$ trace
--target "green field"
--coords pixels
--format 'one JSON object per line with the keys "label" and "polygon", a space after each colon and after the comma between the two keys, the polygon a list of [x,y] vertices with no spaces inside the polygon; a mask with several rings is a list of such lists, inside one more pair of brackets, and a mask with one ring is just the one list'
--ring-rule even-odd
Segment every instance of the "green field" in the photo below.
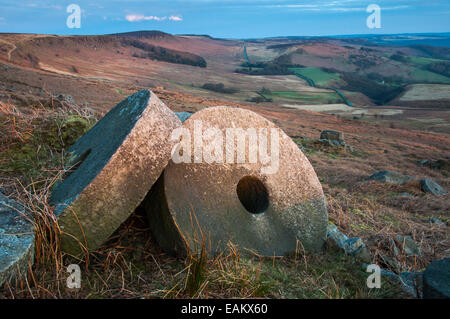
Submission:
{"label": "green field", "polygon": [[275,99],[287,99],[306,104],[328,104],[341,103],[341,99],[334,93],[315,93],[317,94],[304,93],[293,91],[271,91],[270,95],[266,93],[264,95],[269,98]]}
{"label": "green field", "polygon": [[422,66],[427,65],[434,62],[440,62],[445,60],[436,59],[432,58],[420,57],[412,56],[410,57],[409,57],[412,63]]}
{"label": "green field", "polygon": [[441,83],[450,84],[450,78],[447,77],[436,73],[421,69],[417,68],[414,68],[414,69],[410,76],[416,81],[418,82],[422,82]]}
{"label": "green field", "polygon": [[302,68],[291,68],[289,69],[311,79],[315,82],[316,85],[326,85],[331,81],[339,79],[340,78],[339,74],[326,72],[318,68],[310,67],[306,67]]}

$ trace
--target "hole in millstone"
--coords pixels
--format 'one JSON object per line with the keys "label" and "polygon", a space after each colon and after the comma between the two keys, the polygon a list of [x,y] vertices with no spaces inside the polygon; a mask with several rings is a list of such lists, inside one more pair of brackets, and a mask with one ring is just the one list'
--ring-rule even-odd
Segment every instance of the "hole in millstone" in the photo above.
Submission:
{"label": "hole in millstone", "polygon": [[266,211],[269,205],[269,198],[267,189],[263,183],[256,177],[252,176],[246,176],[241,178],[237,185],[236,189],[238,197],[240,201],[247,211],[253,214],[258,214],[262,213]]}

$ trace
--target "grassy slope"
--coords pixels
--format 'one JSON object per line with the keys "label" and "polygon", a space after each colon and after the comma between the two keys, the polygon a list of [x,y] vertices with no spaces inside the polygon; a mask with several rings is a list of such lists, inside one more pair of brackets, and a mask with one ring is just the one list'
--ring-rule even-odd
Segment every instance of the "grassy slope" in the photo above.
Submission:
{"label": "grassy slope", "polygon": [[324,86],[328,85],[331,81],[339,79],[340,78],[339,74],[326,72],[318,68],[310,67],[306,67],[304,68],[289,68],[292,70],[312,79],[316,84],[320,86]]}

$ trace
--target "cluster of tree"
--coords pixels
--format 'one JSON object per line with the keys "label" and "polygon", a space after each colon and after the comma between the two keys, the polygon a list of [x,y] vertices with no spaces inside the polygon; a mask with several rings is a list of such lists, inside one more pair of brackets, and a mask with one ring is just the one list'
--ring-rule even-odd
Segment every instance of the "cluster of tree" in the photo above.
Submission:
{"label": "cluster of tree", "polygon": [[410,58],[400,52],[398,52],[390,56],[390,59],[396,61],[400,62],[405,63],[410,61]]}
{"label": "cluster of tree", "polygon": [[233,94],[239,91],[235,88],[226,88],[224,84],[222,83],[206,83],[201,87],[204,89],[220,93],[229,94]]}
{"label": "cluster of tree", "polygon": [[179,51],[157,46],[152,45],[135,39],[124,38],[120,40],[123,46],[131,46],[141,50],[145,52],[139,53],[135,53],[133,56],[141,58],[145,58],[157,60],[172,63],[183,64],[201,67],[206,67],[207,65],[205,60],[201,57],[191,53]]}
{"label": "cluster of tree", "polygon": [[405,80],[403,77],[398,75],[386,76],[379,73],[372,72],[372,73],[367,74],[367,77],[371,80],[378,82],[383,82],[387,83],[396,84],[410,83],[410,81]]}
{"label": "cluster of tree", "polygon": [[256,103],[269,102],[273,102],[273,99],[271,98],[267,98],[260,95],[251,98],[247,100],[250,102]]}
{"label": "cluster of tree", "polygon": [[384,104],[390,101],[396,97],[403,92],[404,87],[394,87],[386,85],[380,84],[366,77],[359,75],[355,73],[350,73],[346,72],[348,73],[343,73],[342,78],[346,82],[346,86],[342,87],[342,89],[360,92],[364,94],[370,98],[376,103],[380,105]]}
{"label": "cluster of tree", "polygon": [[239,73],[251,75],[289,75],[293,74],[293,72],[289,70],[286,66],[274,63],[266,63],[263,68],[255,69],[248,68],[250,69],[248,69],[244,68],[235,70],[236,73]]}
{"label": "cluster of tree", "polygon": [[411,47],[427,54],[433,58],[442,59],[449,59],[450,55],[450,48],[444,47],[438,47],[427,45],[412,45]]}
{"label": "cluster of tree", "polygon": [[450,77],[450,62],[442,61],[440,62],[435,62],[427,65],[426,68],[428,70],[445,76]]}
{"label": "cluster of tree", "polygon": [[363,55],[359,55],[353,54],[349,56],[349,61],[353,64],[362,69],[365,69],[376,65],[376,63],[373,58],[367,57]]}

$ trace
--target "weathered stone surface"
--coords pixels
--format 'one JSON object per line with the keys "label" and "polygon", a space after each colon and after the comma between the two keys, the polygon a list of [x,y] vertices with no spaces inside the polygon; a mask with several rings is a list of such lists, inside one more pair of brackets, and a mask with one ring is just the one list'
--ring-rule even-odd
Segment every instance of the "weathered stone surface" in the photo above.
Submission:
{"label": "weathered stone surface", "polygon": [[340,231],[338,229],[335,225],[328,225],[327,234],[328,239],[335,245],[344,251],[346,254],[354,256],[365,262],[371,262],[372,258],[364,243],[361,238],[358,237],[354,238],[350,238],[346,235]]}
{"label": "weathered stone surface", "polygon": [[428,223],[434,224],[440,227],[445,227],[448,225],[439,219],[440,218],[431,217],[428,219]]}
{"label": "weathered stone surface", "polygon": [[447,158],[441,159],[434,161],[426,159],[418,162],[418,165],[425,167],[428,167],[432,169],[440,170],[449,172],[450,170],[450,159],[448,156]]}
{"label": "weathered stone surface", "polygon": [[370,180],[375,180],[386,183],[398,184],[401,185],[406,183],[414,179],[413,177],[390,171],[382,171],[374,174],[367,178]]}
{"label": "weathered stone surface", "polygon": [[434,262],[429,265],[426,269],[424,273],[423,279],[424,289],[423,294],[426,299],[450,299],[450,258],[446,258]]}
{"label": "weathered stone surface", "polygon": [[321,132],[320,137],[321,140],[325,140],[329,141],[332,145],[345,145],[344,137],[342,132],[331,130],[325,130]]}
{"label": "weathered stone surface", "polygon": [[182,123],[189,118],[192,114],[193,113],[187,112],[175,112],[175,113],[178,117]]}
{"label": "weathered stone surface", "polygon": [[438,184],[431,179],[421,179],[420,181],[420,185],[422,190],[427,193],[430,193],[436,196],[443,196],[447,194],[445,190]]}
{"label": "weathered stone surface", "polygon": [[168,108],[150,90],[142,90],[124,100],[111,110],[90,130],[77,141],[69,150],[72,155],[72,164],[79,163],[76,169],[53,189],[51,200],[63,234],[61,247],[67,252],[78,256],[82,252],[96,250],[137,207],[163,170],[170,158],[171,150],[174,144],[170,139],[172,131],[182,124],[173,112]]}
{"label": "weathered stone surface", "polygon": [[417,246],[414,240],[409,236],[401,236],[399,235],[394,238],[394,240],[402,251],[408,256],[420,256],[421,254],[420,250]]}
{"label": "weathered stone surface", "polygon": [[20,274],[25,275],[28,269],[28,262],[34,258],[34,228],[32,222],[32,218],[28,212],[19,204],[13,200],[8,198],[0,193],[0,287],[4,282],[12,279]]}
{"label": "weathered stone surface", "polygon": [[[292,140],[272,123],[257,114],[247,110],[228,107],[213,107],[194,113],[182,126],[194,137],[194,127],[201,121],[204,130],[215,127],[221,133],[225,142],[227,128],[240,128],[244,130],[252,128],[269,130],[273,129],[279,133],[279,169],[275,172],[264,172],[262,162],[250,163],[247,143],[244,163],[231,163],[225,158],[226,154],[225,143],[217,143],[218,149],[223,151],[224,159],[222,163],[210,162],[194,163],[194,144],[191,148],[191,163],[178,163],[170,161],[163,175],[146,198],[143,205],[147,209],[151,231],[161,247],[167,251],[181,255],[185,254],[188,248],[194,250],[198,247],[196,239],[201,242],[200,228],[206,240],[206,244],[213,254],[224,250],[230,240],[244,252],[248,249],[256,252],[261,255],[282,255],[295,249],[299,239],[306,250],[321,250],[326,239],[328,217],[323,190],[311,164]],[[271,151],[270,137],[268,145],[269,155]]]}

